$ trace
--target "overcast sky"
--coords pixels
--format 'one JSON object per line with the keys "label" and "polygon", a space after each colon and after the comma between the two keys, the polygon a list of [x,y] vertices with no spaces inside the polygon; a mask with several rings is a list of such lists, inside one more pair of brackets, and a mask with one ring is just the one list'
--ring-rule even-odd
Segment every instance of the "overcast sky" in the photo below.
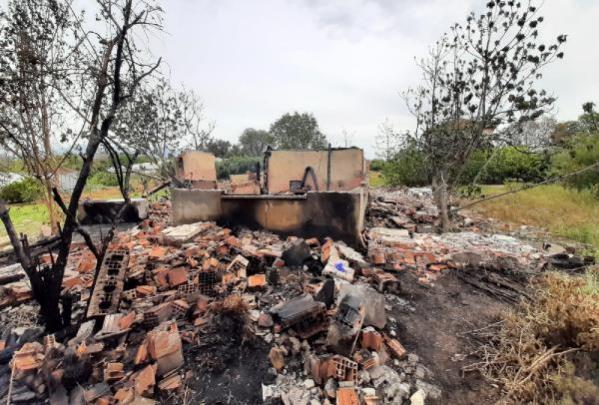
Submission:
{"label": "overcast sky", "polygon": [[[165,56],[172,80],[197,90],[205,102],[207,116],[216,122],[215,136],[234,141],[245,127],[265,128],[287,111],[306,111],[315,114],[323,131],[334,145],[344,145],[343,131],[353,135],[352,143],[365,149],[369,157],[374,156],[374,138],[381,123],[387,118],[399,129],[410,129],[413,123],[398,93],[418,83],[419,75],[414,63],[452,22],[462,21],[470,10],[485,2],[471,0],[169,0],[166,6],[166,31],[156,51]],[[546,18],[543,29],[549,35],[568,34],[565,59],[549,67],[545,72],[544,87],[558,96],[556,114],[559,119],[574,119],[579,113],[581,104],[588,100],[599,101],[599,45],[599,0],[547,0],[543,7]]]}
{"label": "overcast sky", "polygon": [[[195,90],[204,100],[206,117],[216,122],[214,136],[235,142],[243,129],[248,127],[268,129],[271,123],[288,111],[312,112],[330,141],[336,146],[344,145],[343,131],[352,135],[352,143],[365,149],[369,158],[374,156],[375,137],[381,124],[387,117],[397,130],[411,129],[413,124],[399,93],[418,83],[419,75],[413,59],[424,56],[428,47],[454,22],[463,21],[468,12],[485,4],[484,0],[164,0],[165,32],[152,44],[157,56],[162,56],[166,64],[163,69],[173,82]],[[558,119],[576,119],[583,102],[593,100],[599,102],[599,0],[544,0],[543,13],[547,19],[540,30],[553,38],[561,33],[569,34],[564,59],[546,68],[543,86],[558,97],[555,113]],[[78,0],[79,5],[88,8],[94,0]]]}

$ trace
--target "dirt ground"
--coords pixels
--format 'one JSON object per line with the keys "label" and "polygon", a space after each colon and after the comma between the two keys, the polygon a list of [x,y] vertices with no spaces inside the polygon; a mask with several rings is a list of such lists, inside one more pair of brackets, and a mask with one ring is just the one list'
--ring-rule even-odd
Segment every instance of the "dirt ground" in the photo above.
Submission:
{"label": "dirt ground", "polygon": [[[466,332],[484,327],[495,321],[498,314],[510,306],[465,283],[450,271],[446,273],[432,286],[423,286],[411,273],[399,273],[403,291],[387,300],[392,304],[386,315],[397,332],[398,338],[409,352],[418,355],[421,363],[432,372],[431,382],[443,390],[439,400],[427,399],[427,404],[494,404],[498,398],[498,391],[477,372],[463,373],[462,367],[476,360],[468,355],[474,350],[473,343],[469,340]],[[275,376],[269,373],[270,363],[267,356],[270,346],[260,339],[245,340],[242,336],[247,336],[241,328],[239,320],[223,317],[217,324],[220,332],[208,330],[204,335],[199,346],[194,346],[185,352],[186,362],[193,375],[186,398],[189,403],[222,404],[262,404],[261,384],[273,383]]]}
{"label": "dirt ground", "polygon": [[196,404],[201,403],[218,405],[223,404],[245,405],[262,403],[262,397],[261,384],[276,376],[268,374],[269,361],[266,355],[270,348],[265,342],[259,339],[243,340],[244,332],[240,328],[241,323],[237,320],[223,316],[218,323],[220,333],[205,334],[205,338],[200,341],[200,345],[190,347],[185,353],[187,368],[193,372],[193,380],[188,382],[191,390],[186,397],[187,403]]}
{"label": "dirt ground", "polygon": [[449,271],[431,287],[420,285],[414,277],[407,273],[401,274],[402,292],[399,296],[409,302],[414,310],[401,306],[395,306],[390,316],[397,320],[399,339],[409,352],[417,354],[423,363],[434,375],[433,380],[443,390],[442,398],[435,403],[442,404],[494,404],[498,397],[497,389],[484,380],[477,372],[463,373],[462,367],[474,361],[469,355],[474,348],[465,333],[485,326],[493,322],[499,312],[506,309],[508,305],[466,284]]}

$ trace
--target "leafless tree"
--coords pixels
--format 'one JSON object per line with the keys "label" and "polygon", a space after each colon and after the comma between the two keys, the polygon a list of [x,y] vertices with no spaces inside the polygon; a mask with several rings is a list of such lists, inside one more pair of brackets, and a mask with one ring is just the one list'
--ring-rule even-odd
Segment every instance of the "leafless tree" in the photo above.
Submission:
{"label": "leafless tree", "polygon": [[[161,30],[161,8],[151,2],[138,0],[97,0],[99,25],[86,31],[81,20],[77,21],[75,29],[79,30],[79,41],[70,44],[69,52],[80,52],[89,61],[81,75],[71,75],[72,79],[80,82],[84,90],[81,96],[88,96],[80,108],[71,100],[69,104],[81,119],[86,128],[82,156],[82,166],[68,203],[63,202],[56,189],[53,194],[65,217],[60,230],[60,243],[51,266],[42,266],[29,250],[26,236],[19,238],[10,218],[8,207],[4,203],[0,204],[0,215],[19,261],[30,279],[33,293],[40,306],[41,313],[50,332],[60,329],[63,325],[59,304],[63,278],[74,233],[79,232],[84,238],[90,249],[96,256],[99,267],[114,232],[115,224],[98,247],[77,221],[77,211],[96,153],[100,147],[106,148],[114,159],[114,153],[119,148],[111,134],[111,128],[120,108],[133,97],[140,84],[158,68],[160,61],[147,62],[143,57],[145,53],[139,40],[147,30]],[[120,173],[123,196],[128,201],[127,185],[130,169]],[[104,25],[102,30],[97,29],[100,25]]]}
{"label": "leafless tree", "polygon": [[506,145],[521,148],[526,152],[539,152],[546,149],[551,146],[552,141],[551,136],[554,132],[558,124],[556,119],[552,117],[543,117],[535,121],[528,121],[507,126],[503,131],[498,134],[499,141]]}
{"label": "leafless tree", "polygon": [[378,158],[387,161],[389,161],[395,154],[397,152],[400,141],[400,136],[396,132],[393,127],[393,126],[387,118],[384,122],[379,125],[378,133],[375,139],[376,145],[376,154]]}
{"label": "leafless tree", "polygon": [[60,140],[66,148],[76,137],[66,122],[68,106],[60,95],[77,91],[71,76],[81,74],[82,54],[74,49],[72,44],[80,40],[80,34],[75,28],[77,16],[72,13],[70,2],[59,2],[48,0],[22,0],[9,2],[6,12],[0,13],[0,106],[0,146],[21,162],[29,174],[40,181],[44,189],[44,200],[48,210],[51,225],[56,233],[59,219],[58,211],[53,201],[52,188],[60,186],[57,173],[66,159],[57,155],[56,148]]}
{"label": "leafless tree", "polygon": [[448,206],[450,193],[455,187],[467,160],[476,149],[492,142],[503,126],[535,120],[549,110],[555,99],[546,92],[536,88],[544,67],[555,60],[563,57],[562,46],[566,41],[566,35],[559,35],[554,43],[544,44],[539,37],[539,29],[544,20],[533,0],[519,1],[492,0],[487,3],[485,11],[478,15],[470,14],[464,24],[454,24],[448,34],[444,35],[431,50],[428,56],[419,63],[423,75],[422,86],[405,92],[404,96],[417,121],[416,131],[412,134],[425,155],[433,173],[433,188],[441,214],[443,229],[448,230],[450,226]]}
{"label": "leafless tree", "polygon": [[177,181],[175,177],[174,157],[183,150],[188,149],[204,150],[211,140],[211,132],[214,127],[213,123],[208,123],[203,114],[203,104],[199,98],[194,92],[183,89],[179,90],[173,88],[167,79],[161,78],[154,81],[146,83],[117,115],[114,131],[121,144],[126,146],[131,150],[137,150],[143,155],[149,158],[159,169],[159,177],[163,180]]}
{"label": "leafless tree", "polygon": [[214,121],[208,121],[205,116],[204,112],[205,108],[202,99],[192,90],[187,90],[183,89],[178,94],[178,105],[182,113],[184,125],[190,139],[190,147],[196,150],[205,150],[213,139],[212,136],[215,126]]}

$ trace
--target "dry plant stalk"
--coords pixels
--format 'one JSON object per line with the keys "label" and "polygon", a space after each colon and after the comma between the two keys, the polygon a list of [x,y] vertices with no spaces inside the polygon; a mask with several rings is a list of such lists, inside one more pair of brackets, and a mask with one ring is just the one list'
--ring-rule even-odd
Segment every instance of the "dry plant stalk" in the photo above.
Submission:
{"label": "dry plant stalk", "polygon": [[[599,353],[599,297],[595,291],[588,291],[586,278],[569,276],[556,273],[548,273],[535,282],[536,293],[532,302],[523,302],[516,308],[504,314],[502,322],[498,322],[489,327],[470,332],[471,337],[482,343],[475,354],[481,360],[464,367],[464,371],[480,371],[487,379],[503,388],[504,397],[502,403],[519,403],[526,402],[542,404],[558,402],[570,397],[572,390],[585,391],[577,394],[583,401],[594,396],[599,389],[592,381],[582,379],[574,375],[575,370],[569,360],[573,352],[589,357]],[[585,389],[581,390],[570,384],[574,380],[584,385]],[[599,402],[583,402],[594,404]]]}

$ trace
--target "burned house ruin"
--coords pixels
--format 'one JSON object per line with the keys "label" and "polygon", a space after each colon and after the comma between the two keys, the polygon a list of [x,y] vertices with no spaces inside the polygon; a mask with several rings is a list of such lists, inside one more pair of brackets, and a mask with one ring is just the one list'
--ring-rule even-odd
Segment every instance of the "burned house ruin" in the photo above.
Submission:
{"label": "burned house ruin", "polygon": [[177,225],[202,221],[214,221],[225,226],[244,226],[256,229],[261,228],[285,235],[325,237],[330,236],[353,244],[358,243],[363,229],[367,199],[367,190],[365,186],[366,168],[363,151],[357,148],[331,149],[325,150],[269,150],[265,153],[263,171],[244,176],[236,176],[229,186],[217,181],[214,156],[203,152],[185,152],[178,160],[177,176],[189,187],[171,189],[172,207],[171,221]]}

